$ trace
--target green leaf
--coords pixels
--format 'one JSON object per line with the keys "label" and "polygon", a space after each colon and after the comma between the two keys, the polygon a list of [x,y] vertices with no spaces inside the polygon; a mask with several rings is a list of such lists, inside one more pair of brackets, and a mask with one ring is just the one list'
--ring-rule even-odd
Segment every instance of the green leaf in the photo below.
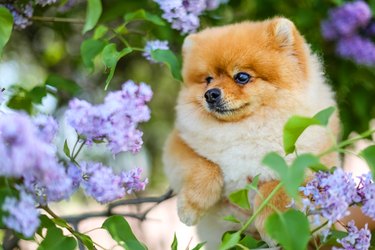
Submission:
{"label": "green leaf", "polygon": [[38,103],[38,104],[42,102],[43,96],[44,98],[47,94],[47,91],[45,86],[36,86],[38,87],[34,87],[28,94],[30,96],[33,103]]}
{"label": "green leaf", "polygon": [[23,110],[29,113],[31,113],[32,109],[32,100],[30,96],[29,95],[28,96],[26,91],[20,90],[20,91],[10,98],[8,102],[7,101],[7,106],[12,109],[19,110]]}
{"label": "green leaf", "polygon": [[329,170],[330,169],[326,166],[320,163],[316,164],[314,164],[309,166],[309,170],[310,169],[315,172],[323,171],[324,172],[328,172]]}
{"label": "green leaf", "polygon": [[319,121],[321,126],[327,126],[330,118],[334,112],[336,108],[332,106],[327,108],[323,110],[322,110],[313,116],[313,118]]}
{"label": "green leaf", "polygon": [[160,26],[164,26],[165,24],[165,23],[159,16],[152,14],[148,12],[143,9],[139,9],[139,10],[125,14],[124,17],[125,22],[127,23],[131,21],[138,20],[145,20],[153,23]]}
{"label": "green leaf", "polygon": [[106,81],[105,89],[106,91],[109,85],[109,84],[113,77],[118,60],[133,51],[132,50],[131,48],[124,48],[121,52],[117,51],[116,46],[114,43],[112,43],[105,46],[102,52],[102,58],[103,62],[105,65],[110,71]]}
{"label": "green leaf", "polygon": [[106,229],[117,243],[122,246],[127,250],[143,250],[147,249],[145,245],[138,241],[137,239],[133,233],[130,226],[126,220],[121,216],[116,215],[110,217],[103,223],[102,228]]}
{"label": "green leaf", "polygon": [[99,25],[95,30],[93,37],[93,39],[97,40],[98,39],[102,38],[108,31],[108,27],[103,25]]}
{"label": "green leaf", "polygon": [[77,244],[76,240],[72,237],[68,237],[63,235],[62,231],[60,228],[56,228],[50,227],[47,231],[47,235],[41,243],[38,248],[38,250],[52,250],[50,249],[57,250],[72,250],[76,249],[77,245]]}
{"label": "green leaf", "polygon": [[90,30],[94,28],[98,21],[101,15],[102,11],[102,5],[101,0],[88,0],[87,11],[85,24],[83,30],[83,34]]}
{"label": "green leaf", "polygon": [[81,89],[77,83],[69,79],[64,78],[58,75],[52,74],[51,75],[50,74],[45,82],[46,85],[49,85],[54,87],[59,91],[63,91],[70,95],[76,95]]}
{"label": "green leaf", "polygon": [[228,221],[235,223],[240,223],[240,222],[237,218],[232,215],[228,215],[230,216],[225,216],[223,219],[223,220]]}
{"label": "green leaf", "polygon": [[237,245],[240,240],[241,236],[241,233],[239,232],[226,232],[223,236],[221,244],[219,249],[222,250],[230,249],[231,248]]}
{"label": "green leaf", "polygon": [[156,49],[158,50],[151,51],[151,56],[156,62],[160,62],[165,64],[170,70],[172,74],[175,79],[181,81],[182,79],[180,72],[181,70],[180,62],[179,61],[172,51],[168,50],[162,50]]}
{"label": "green leaf", "polygon": [[97,249],[94,246],[94,244],[91,238],[87,235],[77,232],[75,232],[74,235],[75,236],[86,246],[88,250],[92,250]]}
{"label": "green leaf", "polygon": [[305,173],[305,169],[312,165],[316,165],[319,164],[319,159],[315,156],[311,154],[302,154],[295,159],[291,166],[288,170],[287,179],[283,180],[284,186],[286,191],[288,195],[294,198],[298,197],[298,188],[300,187],[304,180]]}
{"label": "green leaf", "polygon": [[0,53],[0,57],[1,57],[3,49],[7,42],[8,42],[12,32],[13,24],[13,17],[12,15],[7,8],[4,7],[0,7]]}
{"label": "green leaf", "polygon": [[318,125],[327,126],[329,119],[335,110],[335,107],[329,107],[314,115],[312,118],[300,116],[292,116],[287,122],[284,127],[283,134],[283,138],[284,150],[286,154],[294,153],[295,148],[295,143],[306,128],[312,125]]}
{"label": "green leaf", "polygon": [[199,250],[207,243],[205,242],[201,242],[203,243],[199,243],[191,250]]}
{"label": "green leaf", "polygon": [[265,166],[266,165],[277,172],[279,175],[281,179],[287,179],[288,166],[284,159],[281,156],[274,152],[270,152],[272,153],[268,153],[264,158],[262,162]]}
{"label": "green leaf", "polygon": [[69,226],[65,220],[61,218],[53,218],[52,221],[57,225],[64,228],[69,228]]}
{"label": "green leaf", "polygon": [[106,44],[104,41],[92,39],[86,39],[81,45],[81,49],[80,47],[81,55],[82,59],[85,66],[86,67],[91,71],[93,71],[94,67],[94,65],[93,61],[98,54],[102,51]]}
{"label": "green leaf", "polygon": [[248,198],[248,190],[246,189],[240,189],[242,190],[238,190],[230,194],[229,197],[228,196],[230,202],[244,209],[250,209],[250,204]]}
{"label": "green leaf", "polygon": [[284,127],[283,138],[284,150],[286,154],[289,154],[294,152],[295,148],[295,144],[297,140],[306,128],[312,125],[319,125],[320,123],[317,119],[299,116],[292,116],[287,122]]}
{"label": "green leaf", "polygon": [[310,166],[319,164],[319,159],[315,156],[311,154],[303,154],[297,157],[289,168],[287,164],[283,158],[278,154],[273,152],[266,155],[263,160],[263,164],[267,165],[272,169],[276,171],[279,175],[286,191],[288,195],[294,198],[298,197],[298,189],[303,182],[304,178],[305,169]]}
{"label": "green leaf", "polygon": [[359,154],[367,163],[370,168],[371,171],[374,178],[375,178],[375,145],[371,145],[360,152]]}
{"label": "green leaf", "polygon": [[255,176],[252,180],[250,184],[247,184],[245,188],[248,190],[256,190],[258,189],[259,177],[260,175],[259,174]]}
{"label": "green leaf", "polygon": [[70,151],[67,141],[67,139],[65,139],[64,144],[63,151],[68,158],[70,158]]}
{"label": "green leaf", "polygon": [[240,240],[239,244],[240,244],[250,249],[253,249],[261,247],[263,244],[263,242],[261,241],[259,241],[255,239],[251,236],[250,235],[246,235],[243,239]]}
{"label": "green leaf", "polygon": [[278,214],[277,213],[273,214],[266,219],[265,226],[266,232],[275,240],[282,245],[284,250],[302,250],[307,248],[308,242],[310,238],[310,232],[308,219],[306,217],[302,212],[294,210],[289,210],[284,213]]}
{"label": "green leaf", "polygon": [[171,250],[178,250],[178,243],[177,238],[175,233],[174,236],[173,241],[171,245]]}

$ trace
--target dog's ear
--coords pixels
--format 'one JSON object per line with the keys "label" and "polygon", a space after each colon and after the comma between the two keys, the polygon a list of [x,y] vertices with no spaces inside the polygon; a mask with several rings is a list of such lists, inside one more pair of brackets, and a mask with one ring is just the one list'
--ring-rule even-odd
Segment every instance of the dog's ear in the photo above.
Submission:
{"label": "dog's ear", "polygon": [[192,35],[188,35],[184,40],[182,47],[182,51],[183,55],[185,55],[190,52],[191,48],[193,47],[195,42],[194,40],[195,34],[190,34]]}
{"label": "dog's ear", "polygon": [[270,25],[271,29],[271,33],[275,39],[278,43],[280,47],[290,47],[294,45],[296,40],[296,29],[293,23],[293,22],[286,18],[281,17],[277,17],[272,20]]}

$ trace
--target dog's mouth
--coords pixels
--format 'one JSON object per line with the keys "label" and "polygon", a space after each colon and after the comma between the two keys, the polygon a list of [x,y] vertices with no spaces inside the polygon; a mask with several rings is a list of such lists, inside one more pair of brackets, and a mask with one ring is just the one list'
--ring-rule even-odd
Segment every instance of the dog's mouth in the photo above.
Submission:
{"label": "dog's mouth", "polygon": [[243,110],[244,109],[248,106],[250,105],[250,103],[246,103],[236,107],[231,106],[224,102],[219,102],[221,103],[217,103],[209,105],[208,104],[210,112],[214,112],[217,113],[221,115],[228,115],[236,113]]}

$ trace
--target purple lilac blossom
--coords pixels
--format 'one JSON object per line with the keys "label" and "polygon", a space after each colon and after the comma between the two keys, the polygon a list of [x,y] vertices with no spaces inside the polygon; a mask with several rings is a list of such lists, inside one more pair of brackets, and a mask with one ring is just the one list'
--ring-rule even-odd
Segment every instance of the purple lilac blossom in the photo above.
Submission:
{"label": "purple lilac blossom", "polygon": [[130,80],[122,85],[122,90],[108,93],[103,104],[94,106],[87,102],[76,99],[70,102],[69,109],[66,114],[68,122],[81,136],[84,136],[89,143],[96,139],[106,139],[108,142],[108,146],[113,154],[128,151],[135,153],[140,150],[143,142],[142,138],[143,132],[137,129],[139,122],[144,122],[150,119],[150,111],[146,104],[151,100],[152,94],[151,88],[142,82],[139,86]]}
{"label": "purple lilac blossom", "polygon": [[152,58],[151,53],[153,51],[158,50],[156,49],[163,50],[169,50],[168,41],[153,40],[147,42],[145,47],[144,50],[143,56],[149,61],[153,63],[156,63],[156,61]]}
{"label": "purple lilac blossom", "polygon": [[8,213],[8,216],[3,217],[3,222],[7,227],[12,229],[22,234],[27,237],[31,237],[34,234],[40,223],[39,218],[39,211],[36,209],[34,200],[31,196],[23,191],[21,191],[19,200],[13,197],[6,197],[3,204],[2,209],[3,211]]}
{"label": "purple lilac blossom", "polygon": [[126,193],[130,193],[134,191],[139,191],[144,190],[148,182],[148,178],[143,181],[141,181],[142,168],[136,168],[127,172],[123,171],[120,175],[123,183],[126,190]]}
{"label": "purple lilac blossom", "polygon": [[356,189],[356,184],[351,173],[346,173],[341,169],[336,169],[336,171],[332,174],[324,172],[318,172],[315,177],[304,187],[300,188],[301,190],[307,198],[303,199],[304,209],[308,208],[311,214],[320,215],[327,219],[329,223],[329,227],[333,223],[349,214],[348,208],[353,203],[357,203],[361,201],[361,198]]}
{"label": "purple lilac blossom", "polygon": [[88,144],[90,144],[95,140],[100,140],[105,137],[105,133],[104,128],[106,121],[106,117],[102,113],[102,109],[100,105],[94,106],[84,100],[74,99],[69,102],[69,108],[66,113],[66,117],[69,124],[76,130],[78,134],[84,136]]}
{"label": "purple lilac blossom", "polygon": [[31,19],[34,10],[32,4],[18,5],[17,6],[13,4],[8,3],[6,4],[0,4],[0,7],[4,7],[8,9],[12,15],[13,16],[13,20],[14,26],[18,29],[23,29],[32,24],[30,19]]}
{"label": "purple lilac blossom", "polygon": [[0,7],[4,7],[8,9],[12,15],[13,19],[14,27],[18,29],[23,29],[32,24],[31,19],[33,15],[34,11],[35,4],[44,7],[48,5],[50,5],[57,2],[57,0],[36,0],[34,5],[32,2],[26,3],[23,1],[7,1],[11,3],[0,4]]}
{"label": "purple lilac blossom", "polygon": [[350,59],[359,64],[366,65],[375,65],[375,45],[370,39],[362,37],[359,35],[354,35],[350,37],[344,37],[338,40],[336,50],[337,54],[344,58]]}
{"label": "purple lilac blossom", "polygon": [[365,27],[371,19],[372,15],[371,10],[367,3],[360,1],[353,1],[355,2],[350,2],[343,5],[330,11],[328,20],[324,21],[322,24],[322,33],[326,40],[331,40],[336,39],[343,36],[350,36],[356,33],[357,29],[361,27]]}
{"label": "purple lilac blossom", "polygon": [[65,198],[68,198],[68,194],[71,194],[72,186],[71,180],[67,175],[64,167],[58,161],[56,154],[56,148],[41,137],[38,127],[34,125],[30,117],[22,113],[13,113],[0,115],[0,176],[23,178],[24,183],[26,190],[34,195],[35,200],[43,204],[50,201],[58,201]]}
{"label": "purple lilac blossom", "polygon": [[364,214],[365,214],[373,219],[375,219],[375,183],[373,182],[371,173],[367,173],[369,174],[365,175],[360,178],[360,182],[357,188],[359,194],[362,198],[362,208],[361,208]]}
{"label": "purple lilac blossom", "polygon": [[56,120],[51,116],[42,114],[40,114],[35,117],[33,117],[33,121],[34,125],[38,128],[38,137],[48,143],[51,143],[54,138],[55,137],[58,130],[58,124]]}
{"label": "purple lilac blossom", "polygon": [[119,174],[115,174],[112,169],[100,163],[92,162],[83,162],[80,164],[83,178],[81,185],[84,190],[86,194],[92,197],[96,200],[101,203],[107,203],[123,197],[128,194],[134,191],[138,191],[143,190],[148,180],[141,181],[140,177],[141,171],[138,169],[132,170],[128,172],[123,171]]}
{"label": "purple lilac blossom", "polygon": [[349,222],[347,226],[348,234],[346,237],[337,240],[342,246],[342,248],[333,247],[332,250],[353,250],[357,249],[361,250],[365,250],[369,249],[370,245],[371,237],[371,233],[368,229],[366,223],[365,227],[359,230],[358,229],[355,225],[353,220]]}
{"label": "purple lilac blossom", "polygon": [[159,5],[163,13],[162,17],[172,24],[172,28],[178,30],[183,34],[191,33],[196,31],[200,24],[199,17],[205,10],[211,10],[215,8],[220,4],[220,0],[173,0],[169,1],[163,0],[155,0]]}

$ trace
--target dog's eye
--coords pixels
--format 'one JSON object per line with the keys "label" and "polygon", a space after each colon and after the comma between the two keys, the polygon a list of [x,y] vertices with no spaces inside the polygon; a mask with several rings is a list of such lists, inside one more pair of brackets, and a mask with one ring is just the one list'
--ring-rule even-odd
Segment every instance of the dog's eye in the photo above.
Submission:
{"label": "dog's eye", "polygon": [[250,81],[251,77],[250,75],[244,72],[240,72],[236,74],[235,74],[233,78],[234,78],[235,82],[239,84],[246,84]]}
{"label": "dog's eye", "polygon": [[208,84],[212,82],[213,81],[213,77],[209,76],[205,78],[206,83]]}

